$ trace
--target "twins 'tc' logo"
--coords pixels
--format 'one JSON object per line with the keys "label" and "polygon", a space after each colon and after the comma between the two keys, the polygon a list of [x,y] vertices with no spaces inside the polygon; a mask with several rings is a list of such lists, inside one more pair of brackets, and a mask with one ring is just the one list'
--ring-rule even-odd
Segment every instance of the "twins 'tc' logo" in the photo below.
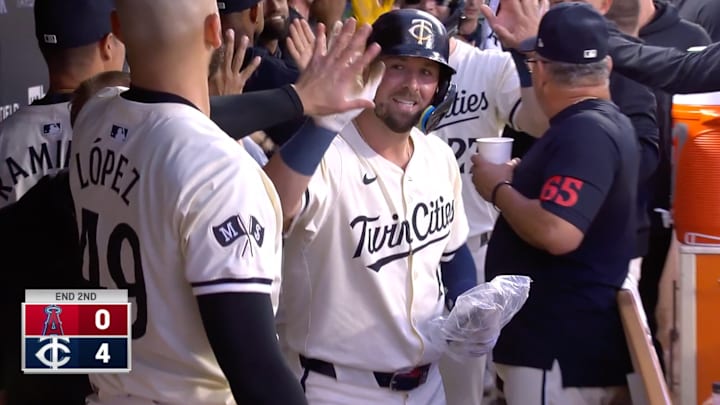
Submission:
{"label": "twins 'tc' logo", "polygon": [[[42,346],[36,353],[35,356],[42,364],[53,369],[57,369],[63,366],[69,362],[71,358],[69,354],[71,350],[69,347],[70,339],[65,337],[53,336],[47,336],[39,338],[39,342],[50,341]],[[50,351],[49,358],[47,352]]]}
{"label": "twins 'tc' logo", "polygon": [[412,19],[412,25],[408,31],[418,42],[418,44],[426,47],[434,41],[434,35],[431,23],[424,19]]}

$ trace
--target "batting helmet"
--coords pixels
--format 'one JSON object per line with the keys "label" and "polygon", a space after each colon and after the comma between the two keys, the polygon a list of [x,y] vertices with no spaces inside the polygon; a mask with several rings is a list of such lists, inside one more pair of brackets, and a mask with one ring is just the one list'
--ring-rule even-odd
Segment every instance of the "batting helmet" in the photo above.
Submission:
{"label": "batting helmet", "polygon": [[[444,26],[437,18],[426,12],[414,9],[397,9],[380,15],[373,25],[372,33],[367,43],[377,42],[381,47],[381,55],[415,57],[423,58],[434,61],[440,65],[440,73],[437,91],[429,111],[423,117],[421,124],[422,129],[427,132],[425,126],[430,116],[439,106],[448,104],[450,94],[454,101],[454,93],[451,89],[451,78],[455,71],[448,63],[449,55],[449,36]],[[439,116],[435,121],[439,121]]]}

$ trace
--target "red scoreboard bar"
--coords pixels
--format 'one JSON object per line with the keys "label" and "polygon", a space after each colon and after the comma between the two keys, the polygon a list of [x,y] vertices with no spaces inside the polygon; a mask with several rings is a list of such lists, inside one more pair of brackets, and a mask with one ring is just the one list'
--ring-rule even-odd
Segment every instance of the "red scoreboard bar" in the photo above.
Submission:
{"label": "red scoreboard bar", "polygon": [[26,301],[22,305],[22,370],[26,373],[110,373],[129,372],[131,367],[131,310],[126,290],[26,290]]}

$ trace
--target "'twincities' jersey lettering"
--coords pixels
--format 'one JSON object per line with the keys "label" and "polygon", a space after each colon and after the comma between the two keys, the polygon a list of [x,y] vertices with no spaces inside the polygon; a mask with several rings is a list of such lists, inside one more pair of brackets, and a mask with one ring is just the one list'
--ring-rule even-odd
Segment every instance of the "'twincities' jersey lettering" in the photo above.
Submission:
{"label": "'twincities' jersey lettering", "polygon": [[[372,255],[381,251],[394,248],[404,244],[408,245],[408,251],[393,254],[379,259],[368,267],[375,271],[379,271],[383,266],[391,262],[408,256],[413,252],[438,242],[448,237],[449,233],[449,228],[455,216],[454,200],[447,202],[442,196],[428,203],[419,203],[413,208],[411,218],[401,221],[396,213],[391,216],[393,223],[384,225],[379,224],[381,217],[357,216],[350,222],[350,226],[355,232],[356,228],[360,233],[357,245],[353,258],[360,257],[364,251]],[[414,241],[421,242],[418,246],[410,247]]]}

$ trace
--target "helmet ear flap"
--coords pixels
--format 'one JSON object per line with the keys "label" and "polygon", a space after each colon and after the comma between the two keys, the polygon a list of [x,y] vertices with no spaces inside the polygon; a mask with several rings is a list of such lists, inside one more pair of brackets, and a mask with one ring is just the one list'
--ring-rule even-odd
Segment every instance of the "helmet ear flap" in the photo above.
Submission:
{"label": "helmet ear flap", "polygon": [[[457,92],[457,88],[455,84],[450,82],[450,78],[448,77],[442,81],[438,88],[438,92],[433,100],[432,105],[425,109],[421,117],[419,125],[422,132],[428,134],[437,128],[444,115],[449,111],[455,100]],[[442,87],[444,90],[440,91]]]}

